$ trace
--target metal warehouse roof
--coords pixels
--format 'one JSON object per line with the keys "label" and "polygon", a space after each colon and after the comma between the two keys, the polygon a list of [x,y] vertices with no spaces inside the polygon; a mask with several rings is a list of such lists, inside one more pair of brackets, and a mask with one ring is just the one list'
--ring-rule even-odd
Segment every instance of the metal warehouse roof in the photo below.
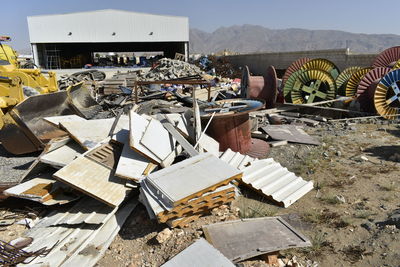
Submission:
{"label": "metal warehouse roof", "polygon": [[108,9],[93,11],[63,14],[36,16],[31,16],[27,18],[30,38],[30,43],[66,43],[117,42],[185,42],[189,41],[189,23],[187,17],[157,15],[118,10]]}

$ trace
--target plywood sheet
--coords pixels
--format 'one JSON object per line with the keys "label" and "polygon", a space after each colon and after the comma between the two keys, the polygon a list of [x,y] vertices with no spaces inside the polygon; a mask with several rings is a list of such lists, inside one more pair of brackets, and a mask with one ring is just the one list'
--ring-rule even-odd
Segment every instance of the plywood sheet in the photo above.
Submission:
{"label": "plywood sheet", "polygon": [[114,171],[94,161],[83,156],[81,156],[73,161],[69,164],[58,171],[54,175],[55,178],[86,194],[91,196],[113,207],[118,206],[124,199],[130,188],[125,187],[125,180],[114,175]]}
{"label": "plywood sheet", "polygon": [[28,181],[15,186],[8,189],[4,191],[5,195],[34,201],[39,202],[45,205],[65,204],[70,202],[79,198],[79,195],[69,192],[70,190],[68,186],[51,178],[52,171],[39,175],[43,178],[34,178]]}

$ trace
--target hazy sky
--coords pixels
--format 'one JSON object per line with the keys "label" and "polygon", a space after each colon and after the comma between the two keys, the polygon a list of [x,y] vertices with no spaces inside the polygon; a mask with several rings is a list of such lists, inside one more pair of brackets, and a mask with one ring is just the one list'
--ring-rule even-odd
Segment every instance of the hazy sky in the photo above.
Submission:
{"label": "hazy sky", "polygon": [[144,0],[138,1],[132,0],[29,0],[1,0],[1,14],[0,18],[2,29],[0,35],[10,35],[13,40],[10,44],[17,49],[24,49],[29,47],[29,37],[26,17],[33,15],[53,14],[105,9],[119,9],[158,14],[189,16],[189,24],[191,28],[196,28],[210,32],[222,26],[227,26],[247,24],[260,25],[273,29],[297,28],[342,30],[357,33],[383,33],[400,34],[400,28],[397,23],[396,13],[400,8],[400,0],[269,0],[203,0],[199,1],[193,0]]}

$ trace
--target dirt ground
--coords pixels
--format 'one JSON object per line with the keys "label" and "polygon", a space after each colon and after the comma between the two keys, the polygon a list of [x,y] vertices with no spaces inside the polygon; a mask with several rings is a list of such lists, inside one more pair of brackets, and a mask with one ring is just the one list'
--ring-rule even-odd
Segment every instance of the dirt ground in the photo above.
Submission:
{"label": "dirt ground", "polygon": [[[171,237],[161,244],[156,239],[157,234],[168,226],[150,220],[144,207],[140,205],[134,210],[102,259],[98,262],[97,266],[160,266],[200,237],[204,237],[202,225],[223,221],[266,216],[281,216],[312,241],[313,247],[281,251],[283,263],[295,256],[302,266],[400,266],[400,230],[393,222],[388,222],[389,217],[397,218],[397,226],[400,227],[400,180],[400,127],[396,124],[389,124],[384,121],[373,121],[368,123],[355,123],[343,122],[305,128],[306,132],[320,140],[322,144],[318,146],[291,144],[271,149],[270,157],[305,179],[314,181],[314,189],[288,208],[281,208],[274,203],[247,189],[242,189],[242,196],[232,204],[215,209],[212,214],[201,218],[182,229],[172,229]],[[12,225],[0,228],[0,239],[8,241],[18,236],[23,230],[23,226]],[[269,266],[258,257],[237,266]]]}

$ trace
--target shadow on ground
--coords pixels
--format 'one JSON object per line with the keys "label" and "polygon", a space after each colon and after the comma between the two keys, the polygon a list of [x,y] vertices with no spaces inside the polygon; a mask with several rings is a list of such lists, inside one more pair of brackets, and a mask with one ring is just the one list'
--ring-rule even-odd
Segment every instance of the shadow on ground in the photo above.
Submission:
{"label": "shadow on ground", "polygon": [[365,150],[365,152],[372,156],[378,157],[379,159],[389,161],[396,162],[400,162],[400,145],[390,145],[386,146],[378,146],[369,148]]}

